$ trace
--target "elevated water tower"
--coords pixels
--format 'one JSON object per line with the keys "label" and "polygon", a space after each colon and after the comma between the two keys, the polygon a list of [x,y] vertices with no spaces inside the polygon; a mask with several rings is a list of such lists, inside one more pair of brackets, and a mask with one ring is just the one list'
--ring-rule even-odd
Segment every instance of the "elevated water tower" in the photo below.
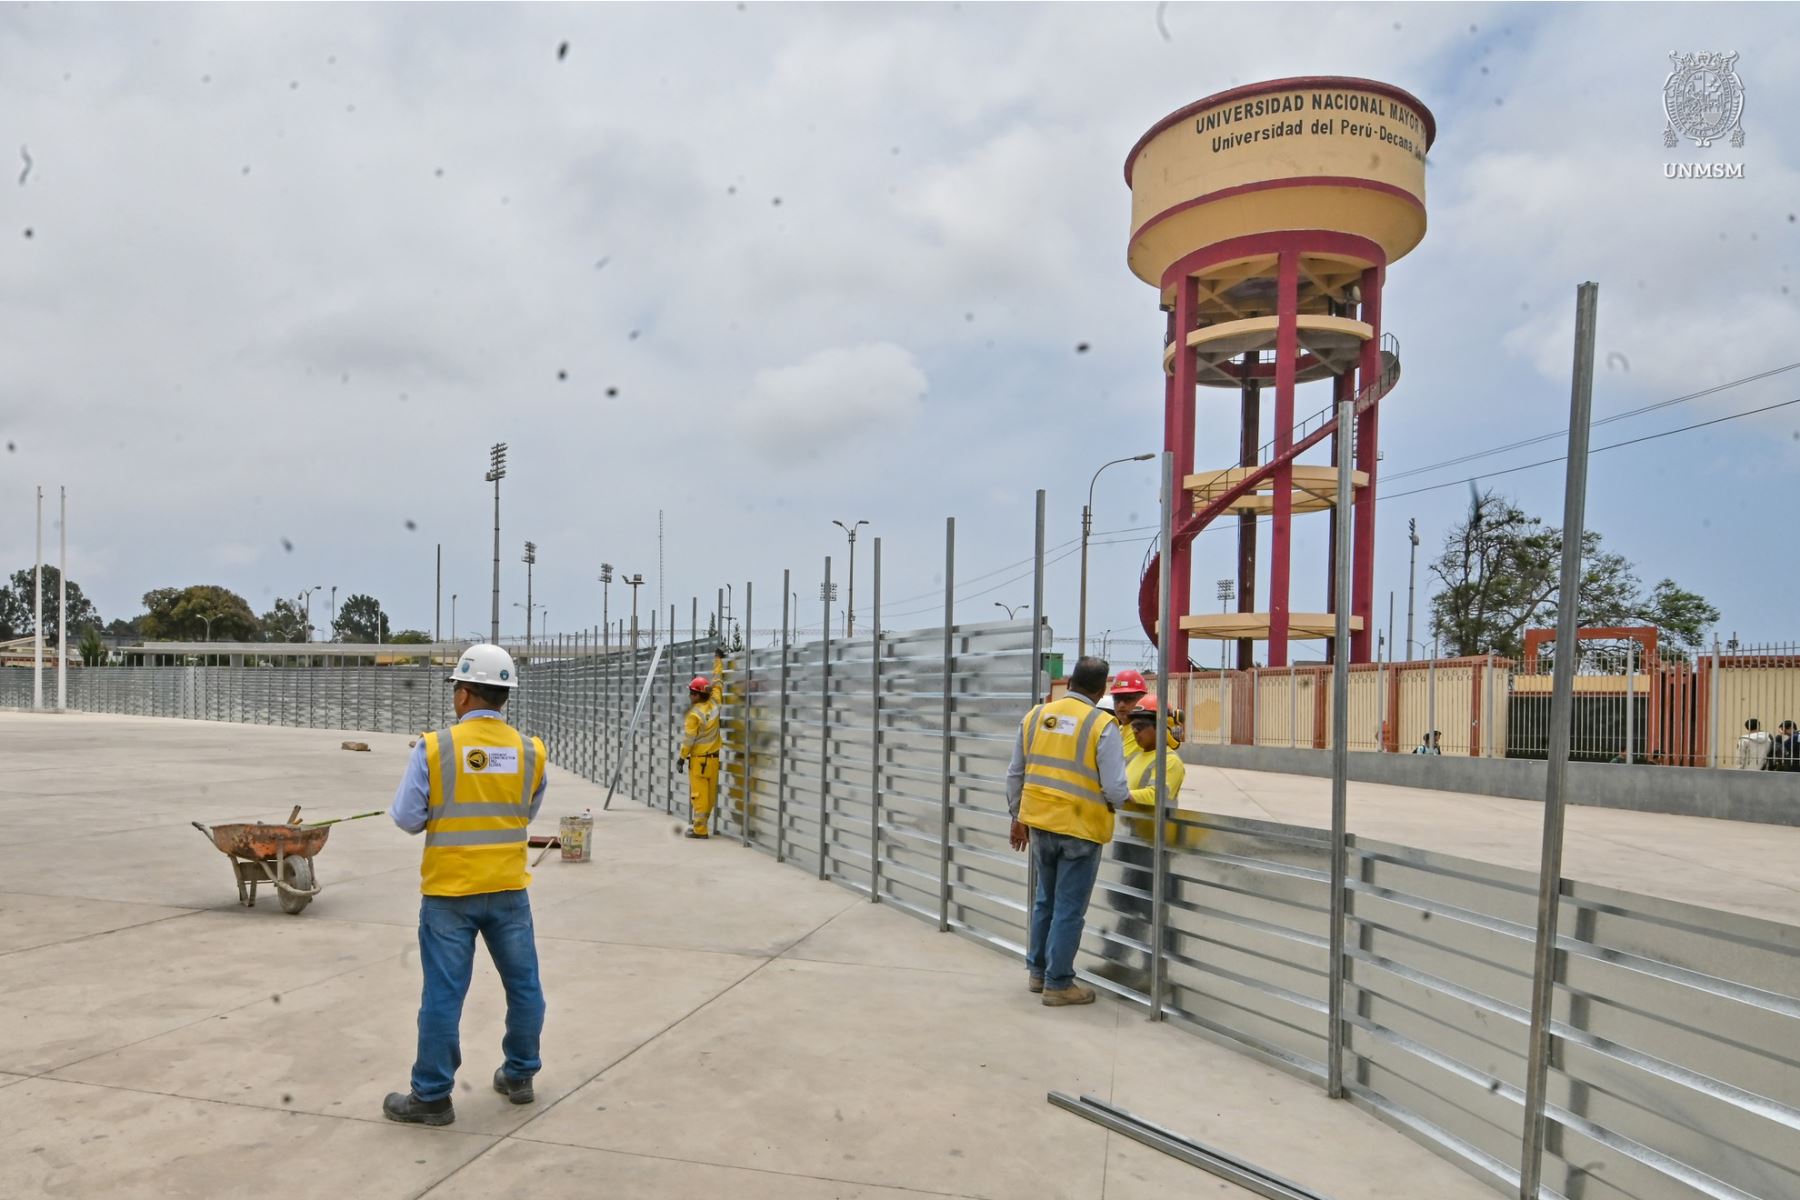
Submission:
{"label": "elevated water tower", "polygon": [[[1287,665],[1291,640],[1332,637],[1332,612],[1296,612],[1290,607],[1292,522],[1297,515],[1319,512],[1353,521],[1351,658],[1370,659],[1379,401],[1399,378],[1398,344],[1381,331],[1381,307],[1386,268],[1416,246],[1425,234],[1424,158],[1436,132],[1433,116],[1417,98],[1386,83],[1347,77],[1298,77],[1251,84],[1207,97],[1163,118],[1137,141],[1124,166],[1133,201],[1128,263],[1136,276],[1155,287],[1166,315],[1164,439],[1191,503],[1178,508],[1171,567],[1177,628],[1171,632],[1171,661],[1187,665],[1192,638],[1236,640],[1239,668],[1250,667],[1255,641],[1266,641],[1268,666]],[[1232,516],[1237,526],[1236,613],[1194,612],[1191,605],[1191,541],[1209,522]],[[1336,403],[1357,400],[1353,513],[1336,512]],[[1152,640],[1158,639],[1157,563],[1153,560],[1140,585],[1140,618]],[[1269,517],[1267,587],[1259,588],[1258,524]],[[1203,467],[1196,463],[1202,386],[1226,394],[1206,401]],[[1330,382],[1304,410],[1318,414],[1297,420],[1297,388]],[[1272,402],[1265,438],[1264,392]],[[1317,446],[1314,463],[1298,461]]]}

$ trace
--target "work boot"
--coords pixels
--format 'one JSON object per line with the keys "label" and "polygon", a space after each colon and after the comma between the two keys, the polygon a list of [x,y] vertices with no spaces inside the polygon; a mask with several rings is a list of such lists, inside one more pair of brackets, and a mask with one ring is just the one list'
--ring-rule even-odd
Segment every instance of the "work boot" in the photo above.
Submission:
{"label": "work boot", "polygon": [[1076,984],[1062,989],[1044,989],[1041,1002],[1044,1006],[1054,1007],[1092,1004],[1096,999],[1096,992],[1092,989]]}
{"label": "work boot", "polygon": [[700,830],[689,828],[685,834],[685,838],[703,840],[709,838],[709,833],[704,830]]}
{"label": "work boot", "polygon": [[1044,990],[1044,976],[1036,974],[1028,974],[1028,991],[1034,994],[1042,993]]}
{"label": "work boot", "polygon": [[528,1078],[524,1079],[515,1079],[505,1075],[503,1067],[496,1069],[493,1079],[494,1090],[505,1096],[515,1105],[531,1104],[535,1098],[532,1080]]}
{"label": "work boot", "polygon": [[416,1095],[410,1093],[388,1093],[383,1104],[383,1113],[389,1119],[397,1122],[420,1124],[430,1126],[445,1126],[451,1124],[455,1118],[451,1097],[430,1101],[420,1100]]}

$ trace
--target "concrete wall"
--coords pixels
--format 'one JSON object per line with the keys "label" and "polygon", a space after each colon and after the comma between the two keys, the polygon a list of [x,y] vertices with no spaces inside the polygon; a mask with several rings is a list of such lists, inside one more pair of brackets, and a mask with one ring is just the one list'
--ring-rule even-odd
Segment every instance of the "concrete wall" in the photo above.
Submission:
{"label": "concrete wall", "polygon": [[[1570,763],[1568,777],[1570,802],[1583,805],[1794,826],[1800,826],[1800,774],[1613,764]],[[1539,760],[1419,756],[1404,754],[1353,753],[1349,755],[1349,778],[1358,782],[1534,800],[1544,798],[1546,762]],[[1189,743],[1180,749],[1183,761],[1217,767],[1320,777],[1330,776],[1332,756],[1327,751]]]}

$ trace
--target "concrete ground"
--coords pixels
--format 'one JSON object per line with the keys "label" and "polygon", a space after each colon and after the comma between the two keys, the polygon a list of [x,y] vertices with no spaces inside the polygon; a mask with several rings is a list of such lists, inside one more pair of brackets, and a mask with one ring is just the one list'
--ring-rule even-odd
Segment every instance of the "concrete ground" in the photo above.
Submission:
{"label": "concrete ground", "polygon": [[[1570,805],[1566,809],[1563,875],[1569,879],[1751,915],[1788,924],[1800,924],[1800,828]],[[1348,830],[1352,834],[1537,873],[1540,861],[1544,810],[1541,802],[1350,782],[1347,801]],[[1317,827],[1330,827],[1330,779],[1189,765],[1180,804],[1182,808]],[[1705,787],[1710,771],[1689,770],[1695,787]]]}
{"label": "concrete ground", "polygon": [[[594,864],[544,863],[532,887],[549,1015],[536,1105],[513,1108],[488,1088],[501,1033],[501,990],[482,954],[464,1019],[465,1060],[454,1126],[439,1130],[393,1125],[379,1115],[383,1094],[406,1087],[419,983],[415,940],[419,843],[380,818],[336,827],[318,863],[325,891],[301,916],[285,916],[270,897],[239,908],[228,864],[188,823],[284,818],[296,802],[315,820],[386,806],[406,755],[406,738],[132,718],[0,714],[7,780],[0,807],[0,1196],[117,1199],[270,1195],[337,1200],[737,1196],[749,1200],[895,1200],[923,1195],[1082,1200],[1251,1195],[1048,1105],[1048,1090],[1094,1094],[1342,1200],[1473,1200],[1494,1194],[1459,1170],[1321,1090],[1107,999],[1087,1009],[1042,1009],[1015,962],[728,842],[694,844],[674,838],[672,821],[624,799],[598,820]],[[594,787],[554,770],[545,821],[601,802]],[[345,735],[371,743],[368,755],[338,749]]]}

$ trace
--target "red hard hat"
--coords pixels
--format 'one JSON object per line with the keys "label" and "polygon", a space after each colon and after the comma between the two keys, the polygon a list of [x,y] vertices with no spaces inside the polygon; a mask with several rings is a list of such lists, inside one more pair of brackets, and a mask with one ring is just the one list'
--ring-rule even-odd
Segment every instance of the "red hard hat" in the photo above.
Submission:
{"label": "red hard hat", "polygon": [[1145,694],[1148,690],[1143,674],[1136,670],[1127,669],[1118,673],[1111,689],[1111,695]]}
{"label": "red hard hat", "polygon": [[689,692],[710,692],[712,685],[708,677],[703,675],[700,675],[693,678],[689,686]]}
{"label": "red hard hat", "polygon": [[1132,710],[1130,719],[1135,721],[1141,716],[1154,719],[1158,712],[1158,705],[1155,695],[1147,694]]}

